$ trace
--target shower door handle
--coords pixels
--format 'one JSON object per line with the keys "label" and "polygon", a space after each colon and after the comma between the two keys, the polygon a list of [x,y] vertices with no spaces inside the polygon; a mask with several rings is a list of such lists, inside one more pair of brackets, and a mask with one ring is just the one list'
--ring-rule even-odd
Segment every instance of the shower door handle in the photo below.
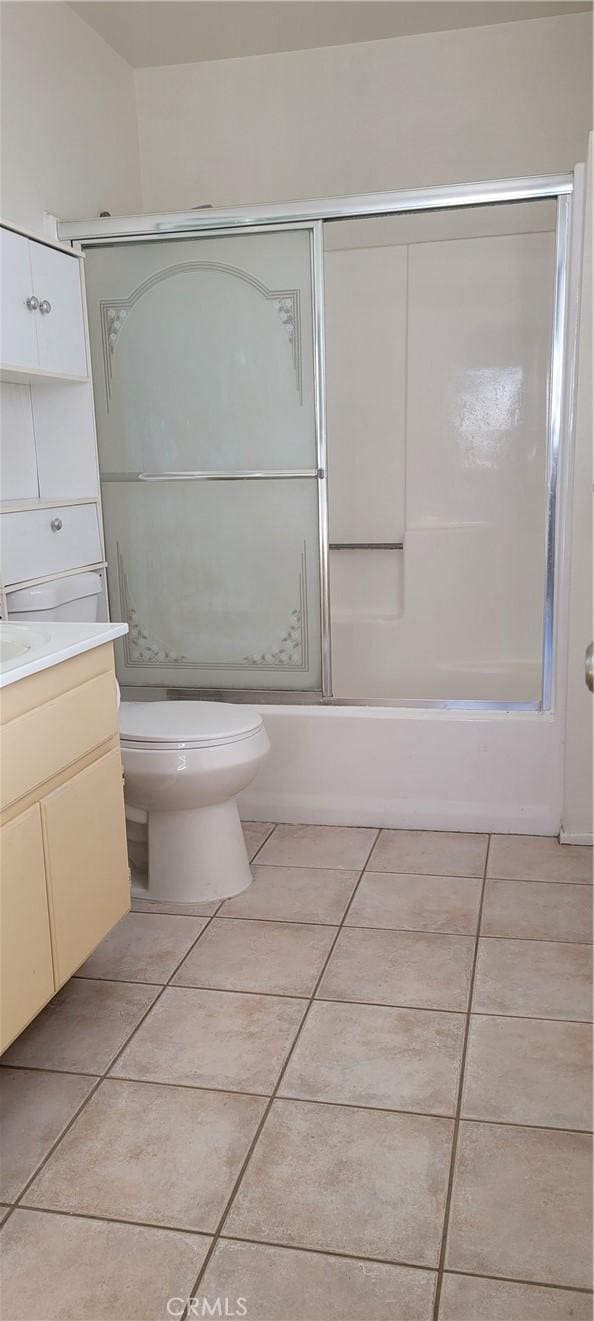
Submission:
{"label": "shower door handle", "polygon": [[585,657],[585,679],[586,685],[591,692],[594,692],[594,642],[591,642],[586,650]]}

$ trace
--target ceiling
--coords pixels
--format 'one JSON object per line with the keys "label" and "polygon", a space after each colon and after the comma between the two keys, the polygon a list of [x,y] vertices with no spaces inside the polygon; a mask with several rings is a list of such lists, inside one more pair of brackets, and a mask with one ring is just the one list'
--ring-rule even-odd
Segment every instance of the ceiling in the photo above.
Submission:
{"label": "ceiling", "polygon": [[69,6],[113,47],[133,68],[249,56],[405,36],[414,34],[589,11],[593,5],[565,0],[529,0],[517,3],[504,0],[298,0],[78,0]]}

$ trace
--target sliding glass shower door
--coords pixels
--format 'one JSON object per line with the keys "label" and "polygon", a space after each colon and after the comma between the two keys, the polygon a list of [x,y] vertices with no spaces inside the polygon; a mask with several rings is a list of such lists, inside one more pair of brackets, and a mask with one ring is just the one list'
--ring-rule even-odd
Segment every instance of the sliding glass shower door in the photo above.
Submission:
{"label": "sliding glass shower door", "polygon": [[111,610],[129,623],[129,634],[121,643],[118,671],[122,683],[173,689],[322,690],[322,602],[324,598],[324,479],[312,285],[314,225],[277,231],[124,243],[88,248],[85,262]]}

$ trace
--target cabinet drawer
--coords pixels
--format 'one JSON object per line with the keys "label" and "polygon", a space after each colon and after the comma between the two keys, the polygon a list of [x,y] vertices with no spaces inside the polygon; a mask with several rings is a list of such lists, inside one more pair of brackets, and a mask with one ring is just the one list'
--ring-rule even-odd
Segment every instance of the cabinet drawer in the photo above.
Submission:
{"label": "cabinet drawer", "polygon": [[0,1050],[4,1050],[54,993],[54,985],[40,808],[37,804],[0,830],[1,896],[2,919],[1,928],[1,958],[2,970]]}
{"label": "cabinet drawer", "polygon": [[121,762],[119,749],[114,749],[42,800],[41,806],[46,854],[47,876],[56,985],[61,986],[83,962],[106,934],[130,908],[130,895]]}
{"label": "cabinet drawer", "polygon": [[[97,506],[93,503],[2,513],[0,528],[3,579],[7,585],[56,574],[85,565],[99,562],[102,558]],[[58,521],[62,527],[51,527]]]}
{"label": "cabinet drawer", "polygon": [[6,808],[112,737],[117,732],[117,710],[115,685],[113,672],[108,672],[93,679],[9,722],[2,728],[2,773],[0,785],[0,808]]}

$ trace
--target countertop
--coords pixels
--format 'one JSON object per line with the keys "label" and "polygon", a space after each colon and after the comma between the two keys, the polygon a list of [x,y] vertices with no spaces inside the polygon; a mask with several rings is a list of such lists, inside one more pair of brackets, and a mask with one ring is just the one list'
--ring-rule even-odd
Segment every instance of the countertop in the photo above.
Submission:
{"label": "countertop", "polygon": [[31,644],[25,652],[9,659],[0,661],[0,688],[58,664],[77,655],[114,640],[128,633],[128,624],[119,622],[109,623],[32,622],[28,624],[11,624],[10,620],[0,624],[0,632],[7,640],[12,634],[7,631],[13,627],[15,639],[20,635],[25,641],[27,632],[31,632]]}

